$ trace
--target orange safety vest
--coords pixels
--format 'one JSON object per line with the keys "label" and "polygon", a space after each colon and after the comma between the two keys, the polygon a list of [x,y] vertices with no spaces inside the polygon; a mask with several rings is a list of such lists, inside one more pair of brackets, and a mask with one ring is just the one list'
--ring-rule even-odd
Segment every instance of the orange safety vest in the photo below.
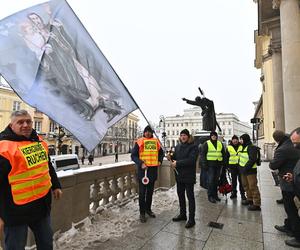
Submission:
{"label": "orange safety vest", "polygon": [[154,166],[158,166],[158,155],[160,148],[160,144],[157,138],[147,138],[143,137],[143,138],[138,139],[137,143],[139,147],[139,157],[145,164],[145,165],[149,167]]}
{"label": "orange safety vest", "polygon": [[9,184],[11,185],[11,190],[14,203],[18,205],[23,205],[43,197],[48,193],[52,185],[49,173],[48,160],[48,146],[44,141],[40,142],[22,141],[14,141],[2,140],[0,143],[0,155],[9,160],[11,167],[8,177]]}

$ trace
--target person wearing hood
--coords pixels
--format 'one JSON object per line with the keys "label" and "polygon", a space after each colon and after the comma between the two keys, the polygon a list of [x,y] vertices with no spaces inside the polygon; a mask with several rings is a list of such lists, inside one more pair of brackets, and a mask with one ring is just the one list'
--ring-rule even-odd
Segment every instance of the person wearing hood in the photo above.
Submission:
{"label": "person wearing hood", "polygon": [[260,193],[257,184],[257,165],[256,163],[258,158],[257,147],[252,144],[249,134],[244,134],[240,136],[240,142],[242,146],[242,150],[239,153],[239,170],[241,174],[242,183],[247,196],[247,200],[243,200],[242,203],[244,205],[249,205],[248,210],[251,211],[257,211],[261,210],[260,205],[261,207],[261,202]]}
{"label": "person wearing hood", "polygon": [[48,145],[40,138],[32,127],[32,119],[28,112],[24,110],[14,111],[11,115],[11,122],[0,135],[0,232],[2,227],[4,227],[5,243],[5,249],[25,249],[28,227],[31,229],[34,235],[37,249],[49,250],[53,249],[53,235],[50,223],[51,193],[57,199],[61,198],[62,193],[60,184],[55,171],[51,163],[48,153]]}
{"label": "person wearing hood", "polygon": [[217,189],[222,167],[224,164],[225,152],[223,144],[218,140],[218,136],[217,132],[213,131],[210,134],[210,139],[205,142],[202,146],[201,150],[202,168],[207,169],[208,179],[208,188],[207,192],[208,196],[208,200],[212,203],[216,203],[216,201],[220,201],[221,200],[218,196],[218,191]]}
{"label": "person wearing hood", "polygon": [[227,165],[229,169],[232,181],[232,190],[230,198],[233,199],[237,198],[237,179],[239,182],[239,187],[240,195],[242,200],[246,200],[245,192],[242,183],[241,179],[241,175],[239,172],[239,167],[238,160],[239,162],[238,152],[242,150],[242,147],[239,142],[239,138],[235,135],[233,135],[228,146],[227,145],[226,156],[226,161],[228,165]]}
{"label": "person wearing hood", "polygon": [[[159,140],[153,137],[153,131],[150,126],[146,126],[143,132],[143,137],[138,139],[134,146],[132,150],[131,157],[132,161],[134,161],[137,167],[137,175],[139,183],[139,198],[140,220],[142,223],[146,223],[146,218],[145,214],[147,214],[152,218],[156,218],[155,214],[151,210],[153,191],[154,191],[154,184],[157,178],[158,168],[161,164],[164,156],[164,152],[160,144]],[[145,172],[149,180],[149,183],[145,184],[142,181],[145,176]]]}
{"label": "person wearing hood", "polygon": [[179,139],[180,143],[176,145],[175,150],[172,156],[168,154],[167,157],[171,162],[171,166],[174,170],[177,186],[177,192],[179,200],[180,210],[180,214],[172,219],[176,222],[181,221],[187,221],[186,210],[186,203],[185,192],[188,198],[189,208],[189,216],[187,224],[186,222],[185,228],[192,228],[195,224],[195,206],[194,189],[194,185],[196,182],[196,162],[198,154],[198,147],[194,143],[193,135],[192,137],[187,129],[185,129],[180,132],[180,137]]}

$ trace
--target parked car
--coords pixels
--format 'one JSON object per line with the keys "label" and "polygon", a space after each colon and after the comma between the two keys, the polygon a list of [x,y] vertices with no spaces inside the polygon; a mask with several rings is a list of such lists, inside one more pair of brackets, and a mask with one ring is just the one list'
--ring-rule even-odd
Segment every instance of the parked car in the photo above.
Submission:
{"label": "parked car", "polygon": [[75,169],[79,169],[80,168],[78,156],[75,154],[65,154],[63,155],[51,155],[50,158],[53,166],[56,171],[65,170]]}

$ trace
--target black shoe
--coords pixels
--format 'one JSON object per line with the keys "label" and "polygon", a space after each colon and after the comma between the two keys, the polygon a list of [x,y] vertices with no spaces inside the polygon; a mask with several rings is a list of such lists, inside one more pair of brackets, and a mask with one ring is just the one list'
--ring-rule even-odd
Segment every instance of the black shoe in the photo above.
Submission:
{"label": "black shoe", "polygon": [[215,198],[211,197],[208,197],[208,201],[212,203],[216,203],[216,202]]}
{"label": "black shoe", "polygon": [[276,200],[276,203],[279,204],[283,204],[283,198]]}
{"label": "black shoe", "polygon": [[214,200],[218,201],[222,201],[221,200],[218,196],[214,198],[216,199]]}
{"label": "black shoe", "polygon": [[254,204],[250,205],[249,204],[248,210],[251,211],[260,211],[261,209],[261,207],[256,205],[252,205]]}
{"label": "black shoe", "polygon": [[188,220],[188,221],[185,226],[185,228],[191,228],[195,226],[195,220]]}
{"label": "black shoe", "polygon": [[147,220],[145,214],[141,214],[140,217],[140,219],[141,223],[145,223]]}
{"label": "black shoe", "polygon": [[173,218],[172,220],[175,222],[182,221],[186,221],[187,219],[186,215],[179,214],[179,215]]}
{"label": "black shoe", "polygon": [[284,226],[275,225],[274,228],[279,231],[285,233],[289,236],[292,237],[293,236],[293,232],[285,226],[283,225]]}
{"label": "black shoe", "polygon": [[155,218],[156,216],[151,210],[150,211],[146,211],[146,212],[151,218]]}
{"label": "black shoe", "polygon": [[241,204],[246,206],[250,204],[250,203],[247,199],[243,199],[241,203]]}
{"label": "black shoe", "polygon": [[230,197],[230,199],[236,199],[237,198],[237,194],[236,193],[232,193]]}
{"label": "black shoe", "polygon": [[294,239],[285,240],[285,244],[292,247],[299,248],[300,248],[300,241],[296,240],[298,239],[292,238]]}

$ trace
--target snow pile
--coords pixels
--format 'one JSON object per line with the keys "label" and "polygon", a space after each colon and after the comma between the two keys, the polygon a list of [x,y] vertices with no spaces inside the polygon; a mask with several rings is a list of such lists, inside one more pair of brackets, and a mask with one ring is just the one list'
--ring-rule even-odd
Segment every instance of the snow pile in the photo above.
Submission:
{"label": "snow pile", "polygon": [[[139,212],[138,199],[135,199],[126,204],[125,206],[121,207],[116,206],[105,209],[99,214],[93,215],[78,224],[84,224],[78,230],[75,225],[68,231],[64,233],[56,233],[54,237],[55,245],[55,250],[82,249],[96,242],[104,242],[109,240],[109,239],[121,237],[131,232],[135,229],[135,226],[139,224]],[[152,210],[158,215],[162,212],[178,207],[176,189],[173,188],[166,191],[156,191],[153,196],[153,201]]]}

